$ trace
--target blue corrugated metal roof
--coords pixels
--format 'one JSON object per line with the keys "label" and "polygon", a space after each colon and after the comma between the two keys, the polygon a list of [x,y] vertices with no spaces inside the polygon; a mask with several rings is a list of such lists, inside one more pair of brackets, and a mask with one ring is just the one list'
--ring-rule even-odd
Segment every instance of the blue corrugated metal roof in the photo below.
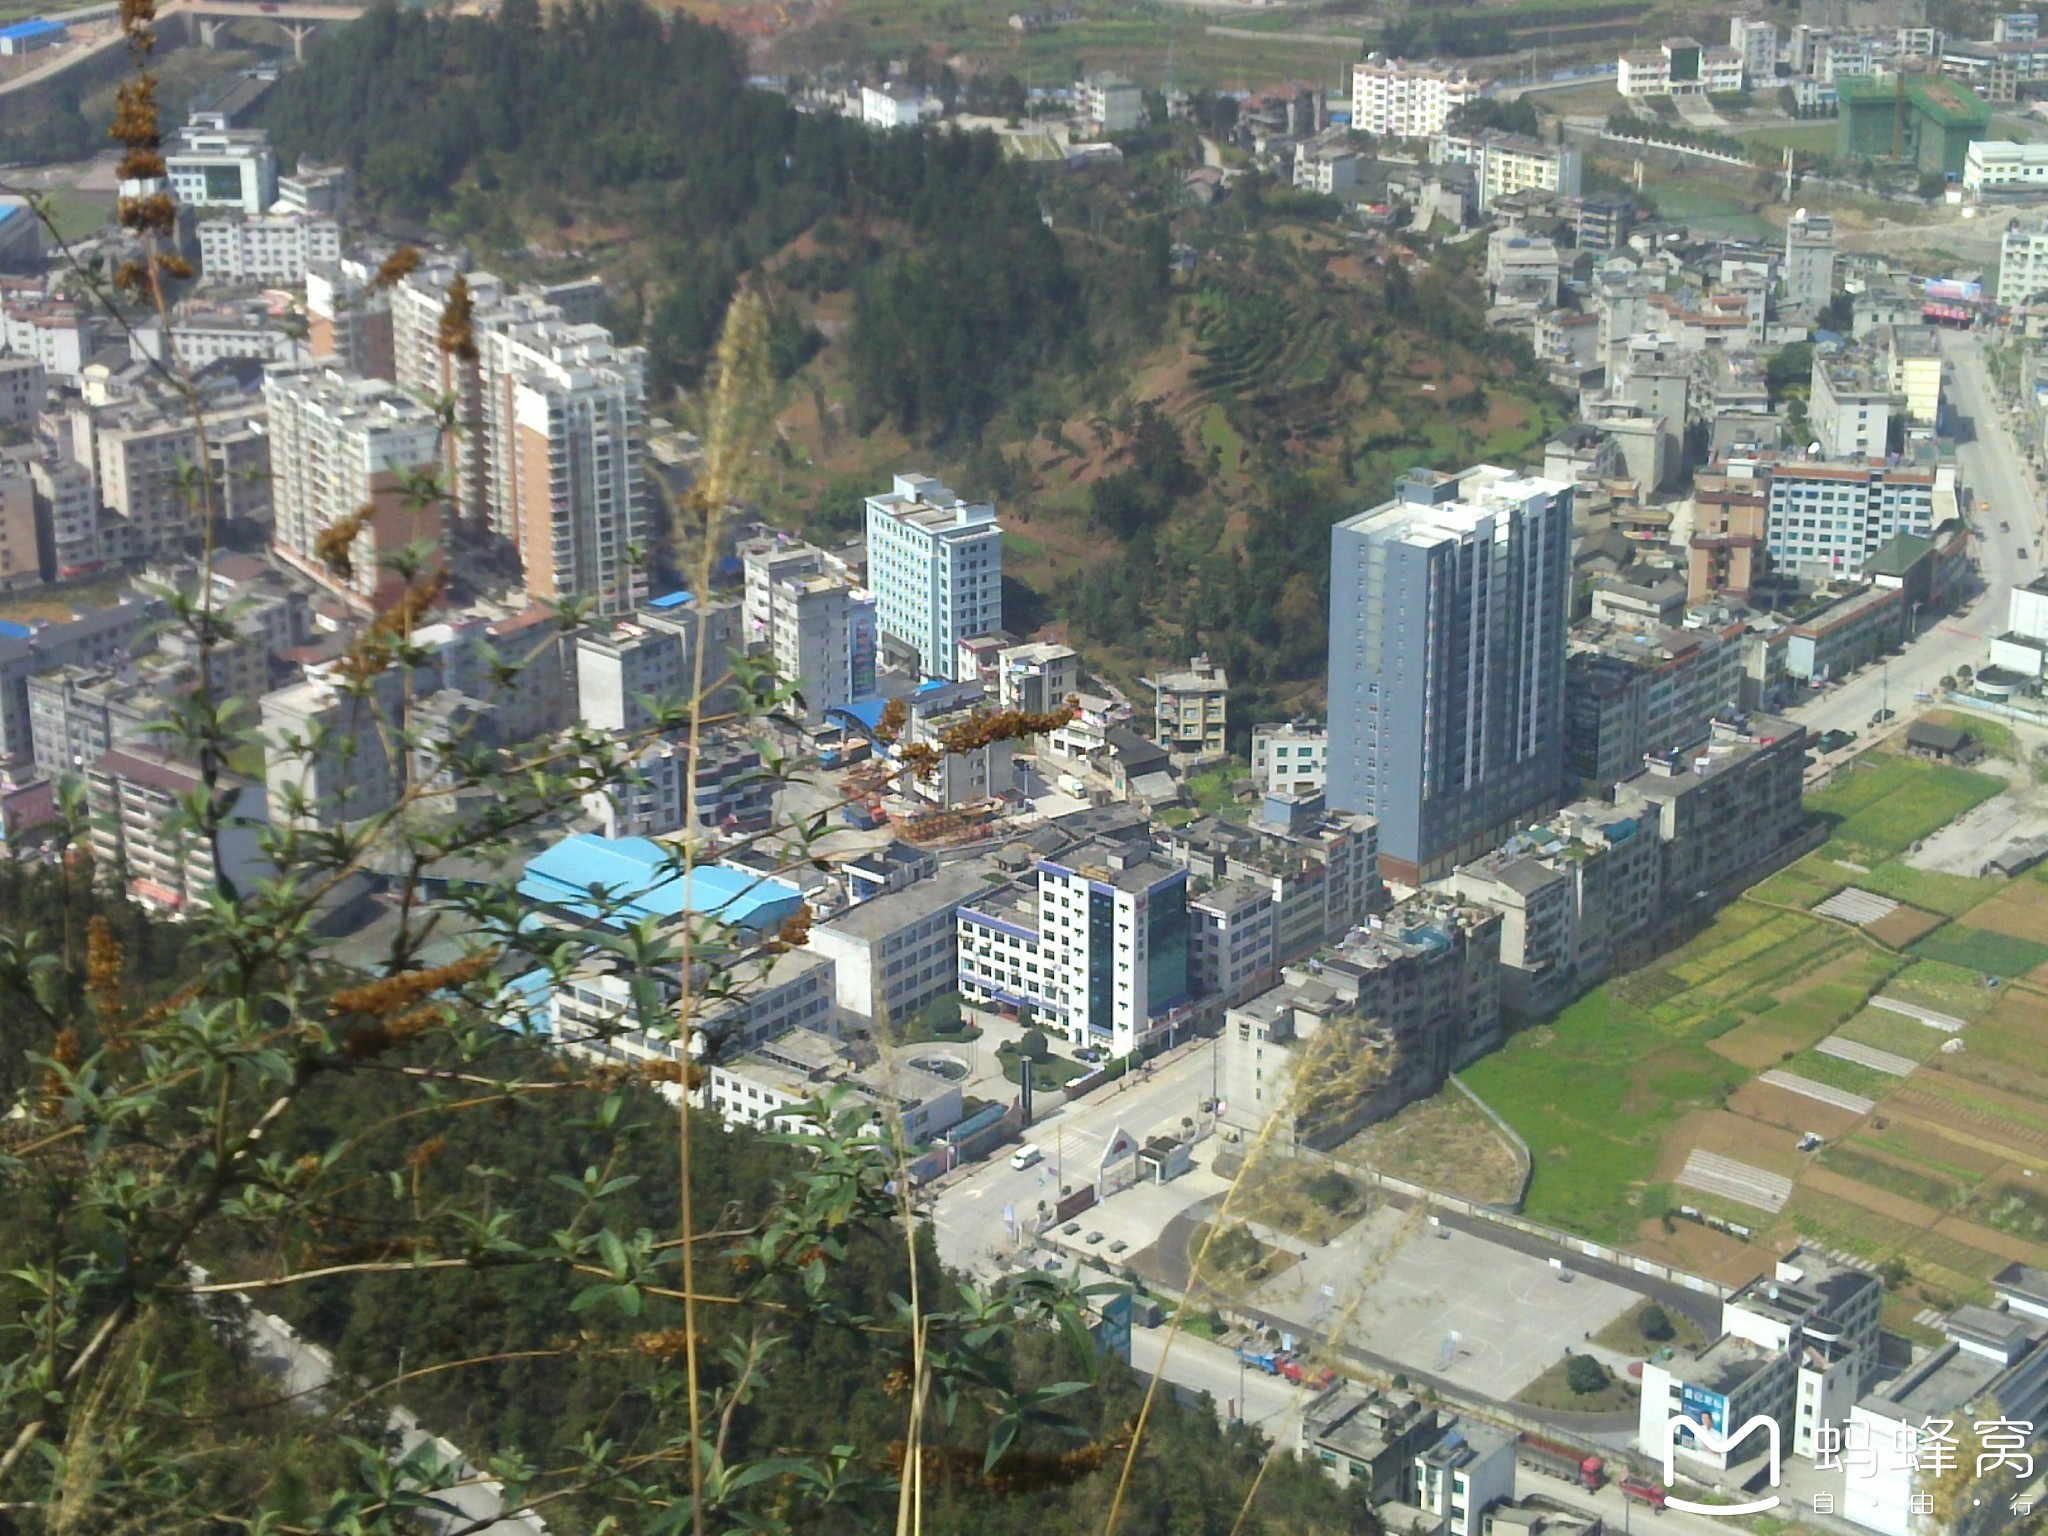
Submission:
{"label": "blue corrugated metal roof", "polygon": [[755,931],[776,927],[803,902],[799,888],[785,880],[725,864],[698,866],[686,878],[677,871],[671,848],[647,838],[607,839],[589,834],[571,834],[529,861],[517,890],[526,899],[619,927],[650,917],[663,920],[691,912]]}
{"label": "blue corrugated metal roof", "polygon": [[0,27],[0,39],[15,40],[45,35],[52,32],[62,32],[66,30],[64,23],[39,18]]}
{"label": "blue corrugated metal roof", "polygon": [[886,700],[872,700],[829,708],[825,712],[825,718],[870,735],[877,726],[886,707]]}
{"label": "blue corrugated metal roof", "polygon": [[0,637],[9,638],[26,639],[31,637],[33,633],[31,627],[12,621],[0,620]]}
{"label": "blue corrugated metal roof", "polygon": [[553,976],[546,967],[537,967],[505,981],[500,994],[505,1004],[504,1016],[508,1027],[523,1033],[545,1033],[552,1004]]}
{"label": "blue corrugated metal roof", "polygon": [[649,600],[645,606],[653,609],[662,610],[671,609],[692,602],[692,594],[684,590],[677,590]]}

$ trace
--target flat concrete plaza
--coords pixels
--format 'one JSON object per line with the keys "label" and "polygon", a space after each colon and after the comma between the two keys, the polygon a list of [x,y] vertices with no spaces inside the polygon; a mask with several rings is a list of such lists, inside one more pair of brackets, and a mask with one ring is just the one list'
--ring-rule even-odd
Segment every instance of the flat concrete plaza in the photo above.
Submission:
{"label": "flat concrete plaza", "polygon": [[1382,1207],[1258,1291],[1252,1305],[1324,1332],[1336,1328],[1356,1301],[1342,1344],[1496,1400],[1508,1400],[1560,1358],[1567,1347],[1585,1351],[1587,1339],[1641,1299],[1631,1290],[1586,1275],[1559,1271],[1548,1262],[1462,1231],[1440,1228],[1400,1210]]}

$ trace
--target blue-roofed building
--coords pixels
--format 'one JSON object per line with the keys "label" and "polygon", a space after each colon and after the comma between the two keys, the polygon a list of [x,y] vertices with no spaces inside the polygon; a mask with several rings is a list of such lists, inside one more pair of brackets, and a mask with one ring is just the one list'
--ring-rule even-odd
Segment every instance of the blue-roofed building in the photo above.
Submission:
{"label": "blue-roofed building", "polygon": [[62,42],[68,36],[68,29],[63,23],[37,18],[0,28],[0,56],[18,57]]}
{"label": "blue-roofed building", "polygon": [[651,598],[644,606],[659,611],[668,611],[688,604],[693,601],[692,594],[682,589]]}
{"label": "blue-roofed building", "polygon": [[544,967],[538,967],[506,980],[501,990],[500,999],[504,1009],[502,1016],[507,1027],[519,1033],[545,1037],[550,1032],[553,980],[551,973]]}
{"label": "blue-roofed building", "polygon": [[791,882],[739,866],[721,863],[700,866],[684,874],[677,867],[674,848],[647,838],[606,839],[588,834],[569,835],[528,862],[517,889],[526,902],[581,920],[619,929],[648,918],[664,921],[695,913],[756,935],[773,931],[803,905],[802,892]]}
{"label": "blue-roofed building", "polygon": [[31,627],[12,621],[0,620],[0,638],[19,639],[25,640],[30,638],[33,633]]}

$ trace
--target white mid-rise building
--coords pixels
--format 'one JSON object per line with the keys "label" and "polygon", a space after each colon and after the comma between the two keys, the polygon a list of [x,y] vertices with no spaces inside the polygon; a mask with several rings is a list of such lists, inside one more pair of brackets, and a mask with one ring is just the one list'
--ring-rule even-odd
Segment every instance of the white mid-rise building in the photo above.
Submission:
{"label": "white mid-rise building", "polygon": [[895,475],[892,491],[866,498],[868,579],[876,599],[878,633],[912,651],[924,676],[952,680],[959,676],[959,640],[998,631],[1002,622],[1001,533],[992,504],[965,502],[939,481],[921,474]]}
{"label": "white mid-rise building", "polygon": [[[292,565],[367,602],[390,597],[405,584],[402,576],[384,568],[391,555],[410,545],[426,543],[439,555],[442,501],[407,490],[411,477],[436,465],[441,428],[436,414],[386,381],[360,378],[316,365],[303,365],[266,374],[265,393],[271,439],[276,549]],[[369,508],[350,548],[350,570],[344,577],[329,569],[318,545],[331,528]]]}
{"label": "white mid-rise building", "polygon": [[338,220],[319,214],[285,213],[250,217],[229,216],[204,219],[197,228],[202,276],[208,282],[222,284],[304,284],[309,266],[340,261],[341,231]]}
{"label": "white mid-rise building", "polygon": [[1580,149],[1568,143],[1553,144],[1519,135],[1488,130],[1478,133],[1441,133],[1432,145],[1432,159],[1438,162],[1472,165],[1479,209],[1486,212],[1500,198],[1528,190],[1551,192],[1572,199],[1581,195],[1582,161]]}
{"label": "white mid-rise building", "polygon": [[1480,97],[1484,86],[1462,65],[1433,61],[1414,63],[1399,59],[1371,59],[1352,65],[1352,129],[1382,137],[1425,140],[1442,132],[1451,113]]}
{"label": "white mid-rise building", "polygon": [[1251,741],[1252,777],[1259,782],[1262,793],[1300,796],[1321,794],[1327,781],[1329,736],[1326,726],[1301,719],[1289,722],[1254,725]]}
{"label": "white mid-rise building", "polygon": [[893,83],[881,86],[863,86],[860,93],[861,121],[868,126],[889,129],[918,126],[937,119],[943,114],[943,102],[937,97],[915,87]]}
{"label": "white mid-rise building", "polygon": [[1145,121],[1142,91],[1136,82],[1115,73],[1097,73],[1086,76],[1074,85],[1073,94],[1078,116],[1103,134],[1131,133]]}
{"label": "white mid-rise building", "polygon": [[2048,292],[2048,219],[2035,218],[2026,221],[2014,220],[2003,234],[1996,299],[2001,306],[2016,307]]}
{"label": "white mid-rise building", "polygon": [[1805,577],[1853,577],[1861,574],[1865,560],[1898,533],[1926,536],[1934,526],[1936,503],[1945,489],[1952,495],[1953,466],[1925,469],[1914,466],[1887,467],[1883,464],[1802,462],[1774,466],[1770,479],[1767,519],[1767,550],[1774,566]]}
{"label": "white mid-rise building", "polygon": [[1730,21],[1729,48],[1742,57],[1746,83],[1759,84],[1772,80],[1780,54],[1780,33],[1774,23],[1737,17]]}
{"label": "white mid-rise building", "polygon": [[213,129],[190,125],[180,129],[165,158],[169,183],[177,201],[196,208],[233,208],[252,216],[264,214],[277,199],[278,176],[275,156],[263,130]]}
{"label": "white mid-rise building", "polygon": [[825,711],[875,697],[878,642],[875,598],[854,580],[850,568],[833,554],[807,543],[788,543],[778,537],[749,540],[740,550],[745,582],[741,608],[745,648],[773,655],[781,678],[799,684],[808,721],[817,722]]}
{"label": "white mid-rise building", "polygon": [[1041,1028],[1063,1034],[1075,1047],[1098,1047],[1112,1057],[1129,1055],[1183,1022],[1190,1012],[1188,874],[1151,857],[1145,845],[1099,839],[1038,863],[1035,882],[1002,888],[959,906],[959,986],[964,997],[983,1006],[1028,1010]]}
{"label": "white mid-rise building", "polygon": [[[1703,1350],[1670,1352],[1643,1367],[1638,1433],[1639,1450],[1654,1461],[1661,1461],[1672,1421],[1681,1418],[1729,1440],[1758,1415],[1776,1424],[1782,1451],[1811,1460],[1826,1447],[1821,1435],[1825,1426],[1840,1428],[1877,1365],[1883,1289],[1877,1275],[1800,1248],[1777,1262],[1771,1275],[1751,1282],[1723,1300],[1720,1337]],[[1689,1430],[1680,1429],[1673,1440],[1676,1464],[1719,1472],[1758,1453],[1760,1445],[1745,1441],[1718,1448],[1695,1441]]]}
{"label": "white mid-rise building", "polygon": [[1963,189],[1972,197],[1979,200],[2000,194],[2032,191],[2048,185],[2048,144],[2019,143],[2008,141],[1973,141],[1967,146],[1962,177]]}
{"label": "white mid-rise building", "polygon": [[1808,413],[1810,428],[1823,456],[1844,460],[1884,458],[1888,451],[1893,400],[1892,384],[1886,360],[1864,351],[1816,350],[1811,362]]}
{"label": "white mid-rise building", "polygon": [[1726,94],[1740,91],[1744,85],[1745,54],[1734,47],[1708,47],[1691,38],[1666,39],[1657,49],[1632,50],[1619,56],[1616,77],[1617,91],[1626,98],[1689,94]]}

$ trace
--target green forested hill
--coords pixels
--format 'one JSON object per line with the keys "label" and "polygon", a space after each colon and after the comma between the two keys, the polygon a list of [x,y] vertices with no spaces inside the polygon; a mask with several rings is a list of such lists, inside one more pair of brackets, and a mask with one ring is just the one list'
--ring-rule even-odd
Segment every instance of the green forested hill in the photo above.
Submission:
{"label": "green forested hill", "polygon": [[323,44],[313,67],[286,75],[264,109],[284,155],[340,156],[358,167],[371,208],[469,241],[486,262],[529,263],[535,245],[570,251],[560,270],[602,269],[619,297],[617,328],[650,347],[657,409],[697,381],[736,283],[755,283],[768,300],[779,390],[773,470],[754,488],[763,516],[825,536],[857,528],[861,497],[907,467],[941,474],[962,493],[996,499],[1007,527],[1006,624],[1017,632],[1060,625],[1096,667],[1126,680],[1204,649],[1231,670],[1234,726],[1320,703],[1330,522],[1387,495],[1394,476],[1414,464],[1454,468],[1486,457],[1525,462],[1563,410],[1522,342],[1486,330],[1479,242],[1444,246],[1425,235],[1365,233],[1339,205],[1241,169],[1215,204],[1186,196],[1181,178],[1209,156],[1199,136],[1227,129],[1231,104],[1204,97],[1197,118],[1124,138],[1119,161],[1075,171],[1005,159],[991,134],[880,134],[747,86],[737,48],[717,29],[628,0],[582,0],[538,16],[532,0],[511,0],[490,20],[378,9]]}

